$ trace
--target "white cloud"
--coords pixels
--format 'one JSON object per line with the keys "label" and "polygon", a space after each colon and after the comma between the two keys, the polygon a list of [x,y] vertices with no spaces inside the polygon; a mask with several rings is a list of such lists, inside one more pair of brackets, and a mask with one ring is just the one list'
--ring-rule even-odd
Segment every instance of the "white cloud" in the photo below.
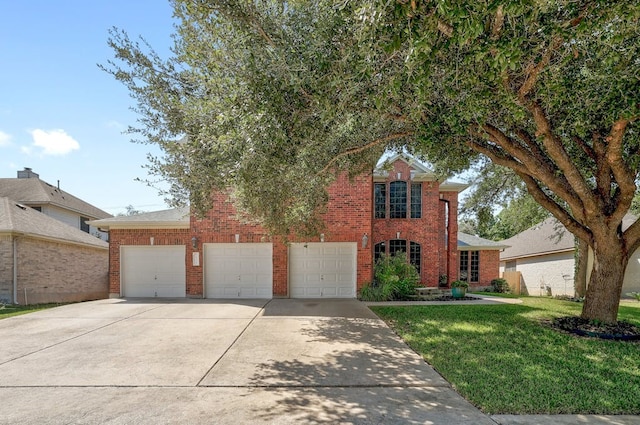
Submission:
{"label": "white cloud", "polygon": [[[30,132],[34,141],[33,146],[41,148],[43,155],[62,156],[80,148],[80,144],[62,129],[46,130],[37,129]],[[29,148],[23,148],[24,153],[28,153],[32,150]]]}
{"label": "white cloud", "polygon": [[3,146],[7,146],[10,144],[12,136],[2,131],[0,131],[0,147]]}

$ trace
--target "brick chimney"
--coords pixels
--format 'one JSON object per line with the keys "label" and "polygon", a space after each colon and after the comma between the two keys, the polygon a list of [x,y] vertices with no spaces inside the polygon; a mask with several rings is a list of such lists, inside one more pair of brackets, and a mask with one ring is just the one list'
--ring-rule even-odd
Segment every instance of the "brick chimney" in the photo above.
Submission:
{"label": "brick chimney", "polygon": [[20,171],[20,169],[17,173],[17,178],[21,179],[28,178],[39,178],[39,174],[33,172],[31,168],[25,167],[24,170]]}

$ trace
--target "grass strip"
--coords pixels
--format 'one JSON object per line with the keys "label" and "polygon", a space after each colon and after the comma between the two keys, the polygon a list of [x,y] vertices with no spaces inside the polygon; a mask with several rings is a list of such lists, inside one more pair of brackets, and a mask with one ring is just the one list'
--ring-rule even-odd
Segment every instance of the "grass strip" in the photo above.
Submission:
{"label": "grass strip", "polygon": [[[521,305],[453,305],[431,306],[372,307],[373,311],[386,321],[404,340],[452,384],[461,395],[488,414],[640,414],[640,344],[575,337],[544,326],[541,322],[555,317],[579,314],[582,304],[545,298],[524,297]],[[640,304],[626,303],[620,307],[619,319],[640,325]]]}

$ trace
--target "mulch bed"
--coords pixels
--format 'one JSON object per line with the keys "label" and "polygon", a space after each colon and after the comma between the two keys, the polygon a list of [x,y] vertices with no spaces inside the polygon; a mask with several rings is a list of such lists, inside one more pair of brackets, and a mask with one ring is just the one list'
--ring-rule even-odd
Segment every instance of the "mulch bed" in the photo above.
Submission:
{"label": "mulch bed", "polygon": [[434,298],[426,297],[422,300],[427,301],[474,301],[479,300],[479,298],[473,297],[467,297],[467,296],[459,298],[454,298],[453,296],[447,295],[442,295],[444,296],[432,297]]}
{"label": "mulch bed", "polygon": [[600,323],[574,316],[567,316],[554,319],[548,323],[550,326],[559,330],[581,336],[612,340],[629,341],[640,341],[640,327],[624,321],[620,321],[615,324],[606,324]]}

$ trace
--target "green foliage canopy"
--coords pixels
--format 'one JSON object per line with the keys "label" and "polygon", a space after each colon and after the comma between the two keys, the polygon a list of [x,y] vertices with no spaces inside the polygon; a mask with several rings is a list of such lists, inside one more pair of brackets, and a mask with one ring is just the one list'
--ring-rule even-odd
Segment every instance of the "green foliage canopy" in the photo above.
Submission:
{"label": "green foliage canopy", "polygon": [[621,231],[622,218],[630,208],[636,188],[640,151],[637,123],[640,115],[640,6],[639,2],[554,0],[502,2],[449,0],[368,0],[357,2],[242,0],[174,0],[177,23],[173,58],[164,59],[115,29],[110,40],[116,59],[103,67],[126,85],[138,103],[139,125],[131,129],[143,141],[160,145],[167,155],[151,162],[151,170],[171,182],[171,197],[179,203],[189,200],[197,212],[209,209],[211,189],[231,188],[238,207],[274,233],[317,233],[322,224],[320,215],[327,200],[325,188],[338,173],[370,170],[384,150],[405,150],[437,165],[443,172],[458,171],[483,158],[510,169],[523,181],[532,197],[577,236],[593,247],[598,266],[592,276],[583,315],[607,321],[615,320],[623,273],[630,255],[640,244],[640,223]]}

